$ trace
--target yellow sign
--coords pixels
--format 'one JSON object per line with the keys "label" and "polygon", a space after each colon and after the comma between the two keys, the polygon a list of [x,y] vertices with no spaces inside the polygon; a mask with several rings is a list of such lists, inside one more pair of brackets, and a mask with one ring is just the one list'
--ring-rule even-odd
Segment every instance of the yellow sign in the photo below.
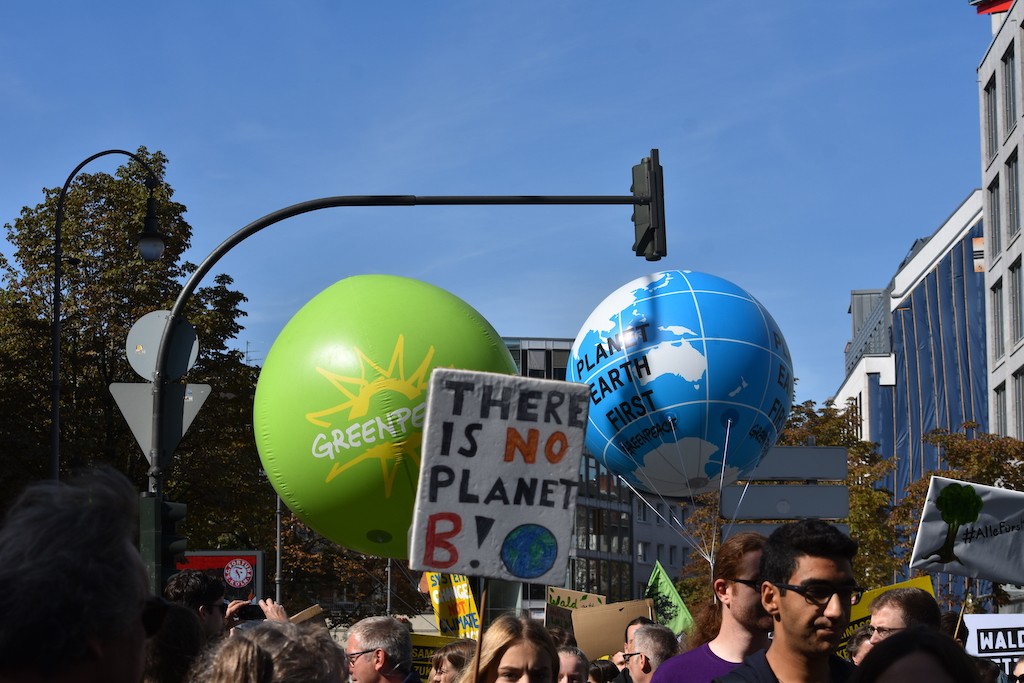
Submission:
{"label": "yellow sign", "polygon": [[412,668],[419,674],[421,681],[430,681],[433,655],[438,648],[456,640],[455,638],[416,633],[411,634],[413,654]]}
{"label": "yellow sign", "polygon": [[480,620],[467,577],[460,574],[445,574],[434,572],[425,572],[427,586],[431,599],[439,632],[443,635],[456,638],[478,639],[480,630]]}

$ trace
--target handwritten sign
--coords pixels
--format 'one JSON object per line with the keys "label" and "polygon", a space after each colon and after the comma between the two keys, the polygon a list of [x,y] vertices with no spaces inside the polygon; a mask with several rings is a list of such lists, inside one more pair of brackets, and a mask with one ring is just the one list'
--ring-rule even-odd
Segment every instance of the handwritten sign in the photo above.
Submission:
{"label": "handwritten sign", "polygon": [[551,586],[547,586],[547,604],[564,607],[570,609],[575,609],[606,604],[606,596],[593,593],[579,591],[563,588],[559,588]]}
{"label": "handwritten sign", "polygon": [[480,631],[480,621],[475,601],[466,575],[456,574],[445,574],[434,572],[425,572],[424,577],[427,584],[439,631],[442,635],[466,639],[477,639]]}
{"label": "handwritten sign", "polygon": [[410,566],[417,570],[450,572],[564,586],[571,542],[589,397],[587,385],[496,374],[437,368],[431,373],[419,479],[410,544]]}
{"label": "handwritten sign", "polygon": [[1024,494],[1016,491],[932,476],[910,564],[911,568],[931,572],[942,572],[986,579],[999,583],[1023,584],[1024,577]]}

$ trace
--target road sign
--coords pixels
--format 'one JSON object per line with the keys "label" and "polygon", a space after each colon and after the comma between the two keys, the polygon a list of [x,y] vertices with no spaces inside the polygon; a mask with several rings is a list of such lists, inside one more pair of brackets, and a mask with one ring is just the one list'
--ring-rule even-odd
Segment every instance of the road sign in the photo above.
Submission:
{"label": "road sign", "polygon": [[[211,392],[211,386],[206,384],[168,384],[164,386],[165,398],[163,405],[161,444],[161,452],[168,460]],[[140,383],[112,383],[109,388],[147,459],[151,457],[150,449],[152,440],[153,414],[153,382]],[[164,469],[169,463],[155,463],[150,461],[150,465]]]}
{"label": "road sign", "polygon": [[762,486],[752,485],[748,487],[738,486],[724,487],[721,498],[720,516],[725,519],[757,520],[818,518],[823,519],[842,519],[849,515],[848,487],[836,485],[826,486],[772,485]]}
{"label": "road sign", "polygon": [[[170,311],[161,310],[148,313],[134,323],[126,338],[126,356],[133,370],[144,380],[151,381],[154,377],[157,353]],[[196,330],[187,320],[179,319],[171,333],[164,381],[176,381],[193,367],[197,359],[199,346]]]}

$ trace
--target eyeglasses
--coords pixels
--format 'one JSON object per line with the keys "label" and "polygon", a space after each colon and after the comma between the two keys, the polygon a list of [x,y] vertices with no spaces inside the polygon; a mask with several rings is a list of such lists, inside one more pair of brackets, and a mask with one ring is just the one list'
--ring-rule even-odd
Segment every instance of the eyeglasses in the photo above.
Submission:
{"label": "eyeglasses", "polygon": [[770,582],[779,589],[790,590],[802,596],[808,602],[821,607],[827,606],[834,595],[838,595],[842,603],[855,606],[860,600],[864,591],[858,586],[837,586],[826,583],[815,583],[807,585],[796,585]]}
{"label": "eyeglasses", "polygon": [[380,648],[373,648],[365,650],[351,653],[346,653],[346,657],[348,661],[349,666],[353,666],[357,659],[363,655],[374,652]]}
{"label": "eyeglasses", "polygon": [[895,628],[881,627],[876,627],[869,624],[866,628],[871,635],[877,634],[879,639],[884,639],[896,632],[904,630],[906,627]]}
{"label": "eyeglasses", "polygon": [[759,592],[763,581],[759,580],[739,579],[735,578],[730,580],[736,583],[744,585],[749,587],[754,590]]}
{"label": "eyeglasses", "polygon": [[147,638],[151,638],[158,632],[162,625],[170,604],[167,600],[157,596],[151,596],[144,601],[141,617],[142,622]]}
{"label": "eyeglasses", "polygon": [[630,653],[622,653],[623,663],[628,663],[631,657],[645,654],[641,652],[634,652]]}

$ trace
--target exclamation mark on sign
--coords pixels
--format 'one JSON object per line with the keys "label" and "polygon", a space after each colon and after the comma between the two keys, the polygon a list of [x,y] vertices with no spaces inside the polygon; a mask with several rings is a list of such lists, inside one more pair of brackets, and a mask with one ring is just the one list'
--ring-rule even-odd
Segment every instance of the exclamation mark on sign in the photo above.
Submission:
{"label": "exclamation mark on sign", "polygon": [[[475,516],[475,523],[476,527],[478,548],[480,547],[492,528],[495,521],[493,518]],[[479,562],[476,560],[471,560],[470,565],[475,568],[479,566]]]}

